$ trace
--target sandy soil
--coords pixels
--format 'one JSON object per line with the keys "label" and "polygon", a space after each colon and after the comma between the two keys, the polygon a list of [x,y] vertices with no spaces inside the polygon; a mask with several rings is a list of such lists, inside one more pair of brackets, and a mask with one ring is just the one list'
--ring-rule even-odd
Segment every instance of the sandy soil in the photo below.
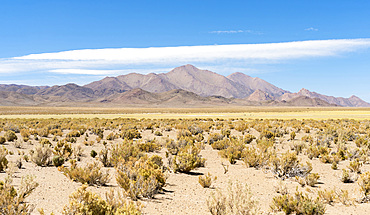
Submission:
{"label": "sandy soil", "polygon": [[[269,207],[273,197],[277,195],[275,188],[280,180],[275,178],[272,173],[252,168],[247,168],[243,161],[237,161],[236,165],[231,165],[225,160],[220,157],[217,150],[214,150],[207,144],[200,154],[207,160],[205,168],[199,168],[191,172],[191,174],[168,173],[168,180],[163,192],[156,195],[154,199],[143,199],[142,201],[144,214],[210,214],[207,207],[206,200],[215,189],[226,190],[229,182],[247,183],[258,202],[262,213],[266,214],[271,213]],[[34,175],[39,185],[36,189],[27,199],[27,203],[31,204],[34,209],[33,214],[38,214],[37,209],[42,207],[48,215],[52,212],[56,214],[61,214],[63,208],[68,202],[68,196],[82,184],[71,181],[54,167],[39,167],[32,163],[23,161],[23,165],[22,169],[17,170],[14,176],[13,184],[19,187],[21,177],[27,175]],[[315,195],[319,189],[338,188],[349,190],[351,198],[358,198],[360,194],[359,188],[357,183],[351,183],[345,184],[339,181],[340,170],[348,166],[348,161],[340,162],[337,170],[332,170],[330,164],[323,164],[317,159],[312,159],[313,171],[320,174],[319,184],[315,187],[309,188],[311,194]],[[366,204],[356,204],[352,206],[345,206],[335,202],[334,206],[327,205],[327,214],[370,214],[370,203]],[[15,162],[23,153],[27,154],[37,141],[32,140],[32,144],[24,143],[21,149],[15,148],[12,143],[5,143],[4,147],[15,154],[6,156],[10,162]],[[111,173],[112,179],[108,185],[103,187],[90,186],[89,189],[103,196],[105,192],[111,189],[120,189],[114,179],[114,169],[110,168],[104,168]],[[199,175],[209,173],[218,178],[209,189],[203,188],[198,182]],[[103,144],[96,144],[93,146],[83,146],[84,150],[83,156],[80,162],[85,164],[94,160],[89,154],[92,149],[99,151],[103,148]],[[297,182],[292,179],[281,181],[286,185],[290,193],[294,193],[297,186],[299,190],[307,192],[307,188],[301,188]],[[283,144],[279,145],[281,151],[289,150],[289,145],[288,136],[280,139]],[[155,136],[151,131],[147,130],[142,132],[143,139],[153,139]],[[175,138],[177,131],[173,130],[169,132],[163,132],[163,138]],[[370,171],[370,166],[366,163],[362,168],[363,172]],[[226,174],[225,172],[222,163],[230,165]],[[300,159],[304,161],[308,160],[307,155],[300,155]],[[0,173],[0,181],[6,177],[6,172]],[[294,141],[299,141],[303,134],[299,133]],[[109,141],[109,144],[119,143],[121,140]],[[85,137],[80,137],[77,142],[81,144]],[[164,157],[165,149],[163,149],[158,153]],[[240,135],[240,132],[232,131],[234,135]],[[92,139],[97,138],[91,134],[88,138]],[[258,135],[258,132],[251,130],[252,134]],[[4,132],[0,132],[0,136],[4,136]],[[251,144],[255,144],[254,140]]]}

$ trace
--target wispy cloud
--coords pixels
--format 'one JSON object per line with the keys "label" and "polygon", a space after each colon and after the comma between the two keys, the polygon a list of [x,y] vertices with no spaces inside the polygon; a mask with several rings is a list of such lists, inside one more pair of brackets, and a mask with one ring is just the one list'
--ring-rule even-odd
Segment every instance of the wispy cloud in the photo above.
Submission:
{"label": "wispy cloud", "polygon": [[306,31],[318,31],[318,29],[316,28],[311,27],[309,28],[303,29]]}
{"label": "wispy cloud", "polygon": [[216,31],[211,31],[208,33],[223,34],[230,34],[241,33],[245,32],[242,30],[220,30]]}
{"label": "wispy cloud", "polygon": [[208,33],[217,34],[230,34],[245,33],[260,35],[262,34],[261,32],[250,30],[219,30],[215,31],[211,31]]}
{"label": "wispy cloud", "polygon": [[27,73],[38,72],[45,72],[63,74],[76,74],[99,75],[122,74],[129,72],[138,72],[143,73],[163,71],[169,71],[169,68],[189,63],[208,66],[223,65],[228,65],[229,69],[235,67],[234,65],[243,66],[247,64],[262,63],[278,63],[282,61],[315,57],[336,56],[347,52],[351,52],[370,47],[370,39],[343,39],[339,40],[321,40],[278,43],[256,44],[219,45],[197,46],[163,47],[141,48],[90,49],[38,54],[33,54],[14,58],[0,59],[0,73],[7,74],[11,74],[23,72]]}

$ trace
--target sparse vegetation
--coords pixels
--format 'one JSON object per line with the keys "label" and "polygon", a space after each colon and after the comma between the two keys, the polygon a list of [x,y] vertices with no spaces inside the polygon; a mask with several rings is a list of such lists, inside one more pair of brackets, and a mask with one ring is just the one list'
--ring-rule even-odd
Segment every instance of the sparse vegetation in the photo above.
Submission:
{"label": "sparse vegetation", "polygon": [[97,162],[91,163],[89,164],[84,167],[78,167],[76,161],[74,160],[70,160],[71,162],[71,167],[69,168],[65,167],[61,167],[60,170],[67,176],[72,180],[75,181],[79,182],[83,184],[94,185],[105,185],[109,182],[110,178],[109,174],[108,173],[103,171],[101,165]]}
{"label": "sparse vegetation", "polygon": [[[338,204],[343,204],[358,212],[358,208],[352,208],[355,199],[362,204],[370,201],[367,183],[369,164],[370,120],[307,120],[289,120],[269,119],[257,120],[241,118],[210,118],[157,119],[153,118],[127,119],[123,118],[101,119],[97,118],[19,119],[3,119],[0,125],[0,170],[3,176],[19,178],[33,169],[47,174],[58,167],[60,174],[64,174],[73,181],[88,185],[98,185],[79,192],[87,198],[85,202],[78,202],[83,196],[74,198],[65,208],[75,209],[89,205],[93,208],[108,210],[110,214],[120,214],[114,210],[106,209],[122,200],[125,209],[132,208],[135,214],[141,199],[160,197],[160,201],[166,202],[170,198],[183,198],[208,194],[214,191],[207,204],[196,203],[196,208],[208,209],[213,214],[236,214],[241,213],[252,214],[258,211],[269,212],[264,203],[259,205],[254,197],[242,186],[232,181],[232,188],[226,189],[227,180],[242,176],[245,181],[260,179],[265,175],[268,179],[254,184],[259,193],[265,200],[270,202],[273,209],[284,213],[307,214],[322,214],[326,204],[332,205],[330,212],[335,211]],[[105,199],[91,192],[108,183],[123,194],[107,193]],[[266,198],[266,194],[270,195],[271,190],[261,190],[260,186],[268,187],[269,182],[281,182],[272,190],[281,195],[271,199]],[[16,179],[10,184],[20,194],[20,180]],[[19,137],[11,141],[3,137],[7,132]],[[152,208],[156,208],[156,200],[146,202]],[[174,195],[170,196],[173,190],[187,187]],[[55,166],[42,169],[36,166]],[[294,194],[293,186],[299,186]],[[196,211],[189,206],[190,213]],[[244,201],[237,198],[244,195]],[[26,163],[30,160],[37,165]],[[109,183],[111,177],[117,178]],[[215,175],[219,178],[215,183]],[[346,189],[338,189],[343,185]],[[28,201],[23,200],[22,206]],[[257,210],[260,205],[263,210]],[[31,197],[30,204],[34,201]]]}
{"label": "sparse vegetation", "polygon": [[226,192],[224,192],[217,190],[211,194],[211,195],[207,200],[207,204],[208,208],[212,215],[240,214],[258,214],[259,210],[258,203],[255,199],[248,186],[244,184],[244,186],[239,183],[234,184],[230,182]]}

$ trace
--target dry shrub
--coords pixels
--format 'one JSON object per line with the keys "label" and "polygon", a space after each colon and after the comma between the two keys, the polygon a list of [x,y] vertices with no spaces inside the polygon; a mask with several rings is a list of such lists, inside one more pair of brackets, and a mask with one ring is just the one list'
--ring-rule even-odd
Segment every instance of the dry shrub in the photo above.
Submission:
{"label": "dry shrub", "polygon": [[110,179],[108,172],[104,172],[100,169],[102,168],[100,163],[98,162],[91,163],[87,165],[84,167],[77,167],[76,161],[74,160],[70,160],[71,162],[71,167],[69,168],[65,167],[61,167],[60,169],[65,175],[71,179],[71,180],[80,182],[84,184],[86,183],[89,185],[104,185],[108,183]]}
{"label": "dry shrub", "polygon": [[329,190],[325,189],[323,190],[319,190],[318,192],[318,196],[320,200],[327,204],[332,205],[333,205],[333,204],[337,198],[336,193],[334,190]]}
{"label": "dry shrub", "polygon": [[65,159],[66,160],[70,159],[73,154],[73,150],[71,144],[67,142],[64,140],[59,140],[54,148],[54,154],[60,157]]}
{"label": "dry shrub", "polygon": [[0,214],[11,215],[19,215],[17,214],[26,215],[31,214],[31,209],[30,211],[29,205],[24,202],[25,198],[31,194],[32,192],[39,184],[34,181],[34,177],[30,176],[25,176],[27,177],[22,177],[21,184],[18,191],[11,184],[11,178],[6,178],[5,181],[0,181]]}
{"label": "dry shrub", "polygon": [[5,138],[8,142],[11,142],[18,139],[14,131],[10,130],[9,130],[7,131],[6,132],[4,136]]}
{"label": "dry shrub", "polygon": [[121,135],[123,139],[127,140],[140,139],[142,137],[140,133],[137,129],[128,129],[124,131],[123,131]]}
{"label": "dry shrub", "polygon": [[4,148],[6,147],[0,147],[0,172],[2,172],[7,168],[8,162],[8,161],[6,157],[8,153],[8,151]]}
{"label": "dry shrub", "polygon": [[359,174],[361,173],[361,169],[362,163],[361,164],[358,158],[350,162],[348,167],[350,171],[355,173]]}
{"label": "dry shrub", "polygon": [[49,145],[39,144],[35,149],[35,150],[30,152],[31,154],[31,159],[36,165],[41,166],[47,166],[51,164],[51,156],[53,151],[52,150]]}
{"label": "dry shrub", "polygon": [[111,162],[113,166],[115,166],[123,160],[126,161],[130,160],[131,158],[136,159],[138,159],[143,156],[143,154],[135,144],[131,141],[123,141],[122,143],[118,144],[112,146],[110,158],[110,162]]}
{"label": "dry shrub", "polygon": [[153,198],[155,194],[159,192],[165,184],[167,178],[163,170],[163,163],[161,157],[155,155],[149,158],[145,156],[136,161],[134,160],[127,161],[123,161],[118,164],[116,168],[117,172],[116,179],[119,186],[122,187],[131,198],[131,199],[136,200],[141,197]]}
{"label": "dry shrub", "polygon": [[99,154],[99,159],[103,164],[104,167],[111,167],[113,166],[109,156],[109,150],[107,146],[105,146],[105,148],[100,151]]}
{"label": "dry shrub", "polygon": [[360,186],[360,191],[362,192],[363,196],[363,197],[360,201],[361,203],[368,202],[370,201],[370,172],[365,172],[365,173],[360,175],[360,177],[358,181],[358,185]]}
{"label": "dry shrub", "polygon": [[318,183],[318,180],[320,177],[318,173],[311,173],[307,175],[306,175],[305,179],[306,185],[313,187]]}
{"label": "dry shrub", "polygon": [[250,144],[255,138],[256,140],[256,137],[250,134],[246,134],[243,138],[243,142],[246,144]]}
{"label": "dry shrub", "polygon": [[106,140],[114,140],[115,139],[115,135],[112,131],[111,133],[107,135]]}
{"label": "dry shrub", "polygon": [[322,202],[319,198],[313,199],[306,195],[304,195],[300,192],[296,191],[297,192],[293,195],[287,194],[274,197],[270,207],[274,212],[282,211],[286,214],[292,214],[292,213],[304,215],[321,215],[325,213],[326,209],[325,205]]}
{"label": "dry shrub", "polygon": [[234,139],[226,139],[226,138],[223,140],[218,142],[227,142],[227,144],[225,144],[225,149],[220,150],[219,155],[220,153],[221,157],[226,158],[229,160],[230,164],[235,164],[237,159],[238,160],[241,159],[243,150],[244,150],[245,146],[245,144],[241,141]]}
{"label": "dry shrub", "polygon": [[199,155],[200,151],[199,147],[189,145],[181,150],[174,158],[172,162],[172,168],[174,172],[180,172],[187,173],[194,169],[199,167],[203,167],[205,164],[205,159],[203,158]]}
{"label": "dry shrub", "polygon": [[147,152],[152,152],[157,151],[161,149],[161,145],[157,144],[155,139],[150,141],[148,140],[144,142],[138,144],[138,146],[140,150],[140,151]]}
{"label": "dry shrub", "polygon": [[262,168],[268,165],[274,156],[275,152],[273,148],[273,142],[270,140],[264,139],[262,140],[257,140],[257,148],[251,147],[245,147],[245,148],[242,155],[244,163],[249,167],[260,168]]}
{"label": "dry shrub", "polygon": [[352,183],[357,180],[357,175],[353,173],[351,173],[347,170],[344,169],[343,168],[342,173],[339,177],[340,181],[342,181],[344,183]]}
{"label": "dry shrub", "polygon": [[107,193],[106,194],[106,200],[102,199],[99,195],[95,194],[90,191],[87,191],[87,186],[83,185],[76,191],[70,195],[69,199],[69,204],[64,206],[63,211],[64,215],[86,214],[107,215],[123,215],[127,214],[134,215],[141,215],[141,207],[140,203],[136,203],[131,201],[127,199],[119,193],[116,195],[113,190]]}
{"label": "dry shrub", "polygon": [[218,189],[214,192],[211,195],[207,200],[207,204],[208,208],[212,215],[240,214],[258,214],[259,210],[258,206],[258,202],[254,199],[253,195],[247,185],[244,186],[239,183],[233,184],[230,182],[228,186],[227,192],[225,193]]}
{"label": "dry shrub", "polygon": [[279,180],[279,182],[274,186],[275,192],[276,192],[283,195],[286,194],[288,194],[288,189],[285,183],[281,180]]}
{"label": "dry shrub", "polygon": [[342,203],[342,204],[347,206],[352,205],[354,204],[354,200],[349,197],[349,193],[348,190],[345,190],[341,189],[336,191],[336,195],[339,202]]}
{"label": "dry shrub", "polygon": [[209,188],[211,186],[212,182],[212,180],[217,180],[216,179],[218,178],[216,177],[215,177],[212,179],[212,175],[208,172],[208,174],[203,176],[199,176],[198,180],[200,185],[204,188]]}
{"label": "dry shrub", "polygon": [[70,131],[66,136],[68,138],[76,137],[80,137],[81,135],[79,131],[75,130],[74,131]]}
{"label": "dry shrub", "polygon": [[307,162],[307,165],[301,165],[298,160],[296,153],[292,152],[287,152],[280,157],[280,158],[276,157],[272,158],[271,165],[271,171],[279,178],[286,179],[284,178],[289,178],[297,176],[302,177],[304,177],[309,174],[312,170],[312,166],[311,164]]}

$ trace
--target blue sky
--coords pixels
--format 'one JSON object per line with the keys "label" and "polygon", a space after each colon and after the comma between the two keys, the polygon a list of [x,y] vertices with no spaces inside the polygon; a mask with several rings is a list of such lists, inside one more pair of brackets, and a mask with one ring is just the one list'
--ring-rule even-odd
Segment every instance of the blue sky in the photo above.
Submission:
{"label": "blue sky", "polygon": [[231,1],[188,0],[184,1],[129,1],[39,0],[35,1],[23,0],[5,0],[0,2],[0,83],[10,83],[36,85],[65,84],[71,82],[82,84],[101,79],[106,76],[114,76],[131,72],[147,73],[152,72],[168,72],[170,69],[187,63],[225,75],[239,71],[255,77],[259,77],[284,89],[295,92],[303,88],[329,95],[348,97],[354,94],[370,102],[370,3],[366,1]]}

